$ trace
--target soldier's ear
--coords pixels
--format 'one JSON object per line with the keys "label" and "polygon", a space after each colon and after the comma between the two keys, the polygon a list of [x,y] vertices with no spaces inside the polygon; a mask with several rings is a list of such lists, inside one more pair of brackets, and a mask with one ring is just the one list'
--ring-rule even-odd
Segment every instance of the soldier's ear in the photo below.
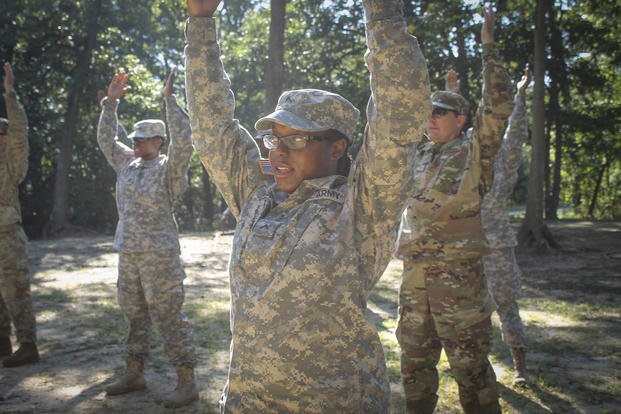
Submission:
{"label": "soldier's ear", "polygon": [[457,116],[457,122],[460,130],[463,128],[466,122],[466,116],[463,114],[461,114]]}

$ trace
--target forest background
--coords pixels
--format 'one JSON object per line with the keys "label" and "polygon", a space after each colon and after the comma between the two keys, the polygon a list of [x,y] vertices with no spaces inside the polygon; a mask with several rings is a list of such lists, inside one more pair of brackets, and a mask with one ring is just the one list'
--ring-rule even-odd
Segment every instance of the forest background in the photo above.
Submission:
{"label": "forest background", "polygon": [[[105,90],[114,72],[123,67],[130,75],[131,91],[121,101],[118,117],[129,133],[137,120],[162,116],[161,89],[171,64],[180,67],[174,93],[185,103],[183,50],[186,13],[185,0],[157,0],[146,2],[114,0],[5,0],[0,3],[0,59],[13,63],[17,91],[29,117],[30,162],[28,176],[20,188],[24,227],[31,238],[62,236],[85,231],[113,233],[118,218],[114,201],[115,176],[96,144],[96,130],[100,110],[96,91]],[[621,142],[619,135],[621,112],[620,40],[621,4],[617,0],[538,1],[545,10],[545,150],[542,181],[545,219],[578,218],[617,220],[621,217]],[[255,119],[272,108],[280,91],[295,88],[324,88],[344,95],[363,111],[369,96],[368,75],[363,58],[366,49],[361,1],[347,0],[226,0],[218,18],[223,57],[237,101],[236,117],[252,132]],[[480,99],[481,77],[480,43],[481,3],[477,1],[404,0],[410,32],[418,38],[428,64],[433,89],[442,89],[446,71],[453,67],[460,73],[462,94],[475,104]],[[535,1],[497,0],[496,37],[513,80],[519,80],[526,62],[534,63]],[[225,206],[195,153],[189,171],[190,188],[175,213],[181,231],[213,230]],[[517,208],[527,203],[527,182],[531,144],[529,140],[512,203]],[[4,102],[0,100],[0,117],[5,115]],[[364,122],[359,123],[358,145]]]}

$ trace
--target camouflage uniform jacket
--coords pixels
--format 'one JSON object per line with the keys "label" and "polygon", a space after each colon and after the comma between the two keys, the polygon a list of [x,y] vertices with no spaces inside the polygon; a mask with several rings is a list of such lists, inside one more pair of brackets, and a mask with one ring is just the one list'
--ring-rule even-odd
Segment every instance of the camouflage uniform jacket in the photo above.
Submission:
{"label": "camouflage uniform jacket", "polygon": [[400,256],[409,255],[415,260],[425,261],[466,259],[479,256],[487,250],[480,219],[480,195],[488,191],[492,180],[492,161],[498,150],[506,119],[511,112],[513,105],[510,94],[510,83],[507,71],[501,62],[496,44],[484,44],[483,49],[483,87],[482,100],[478,107],[474,126],[471,134],[462,133],[455,139],[442,143],[435,143],[428,140],[416,144],[415,164],[415,193],[404,217],[406,221],[403,228],[411,230],[409,234],[402,230],[399,251]]}
{"label": "camouflage uniform jacket", "polygon": [[[229,376],[223,397],[223,412],[387,412],[390,396],[382,347],[376,331],[365,318],[367,297],[391,259],[391,247],[411,183],[411,143],[419,137],[430,110],[428,76],[424,59],[416,40],[409,34],[393,0],[379,5],[372,12],[367,8],[367,65],[370,70],[372,95],[367,110],[368,132],[349,177],[331,176],[306,180],[290,195],[277,191],[272,177],[262,176],[258,167],[259,152],[250,134],[232,117],[235,105],[228,78],[222,66],[214,21],[208,18],[189,18],[186,30],[186,85],[195,147],[208,171],[238,221],[230,260],[231,320],[232,337]],[[381,20],[369,20],[369,15],[394,10],[395,15],[383,15]]]}
{"label": "camouflage uniform jacket", "polygon": [[117,120],[116,109],[119,101],[104,100],[98,128],[98,143],[107,160],[117,173],[116,200],[119,217],[115,238],[115,248],[124,252],[142,252],[164,250],[179,252],[178,232],[173,213],[174,202],[179,199],[187,187],[187,171],[192,151],[190,122],[188,115],[179,107],[174,96],[165,97],[167,124],[171,138],[167,155],[161,154],[153,160],[145,160],[135,157],[132,149],[121,143],[115,135],[117,130]]}
{"label": "camouflage uniform jacket", "polygon": [[514,109],[509,119],[500,150],[493,164],[494,175],[491,190],[484,196],[481,206],[481,218],[483,227],[488,244],[491,248],[504,248],[517,246],[517,240],[509,219],[508,201],[516,184],[518,176],[518,170],[521,163],[522,146],[528,135],[528,123],[524,97],[516,94]]}
{"label": "camouflage uniform jacket", "polygon": [[29,146],[27,136],[28,127],[26,114],[13,89],[4,94],[9,123],[7,147],[0,151],[0,229],[22,222],[18,187],[25,177],[28,169]]}

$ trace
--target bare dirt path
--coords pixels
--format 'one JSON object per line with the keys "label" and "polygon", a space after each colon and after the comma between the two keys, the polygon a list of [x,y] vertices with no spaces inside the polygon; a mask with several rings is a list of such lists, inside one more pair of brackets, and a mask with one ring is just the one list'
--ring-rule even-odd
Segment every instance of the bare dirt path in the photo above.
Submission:
{"label": "bare dirt path", "polygon": [[[31,242],[30,261],[33,274],[33,294],[37,316],[41,363],[31,366],[0,370],[0,413],[217,413],[217,402],[226,378],[228,359],[228,276],[226,269],[232,238],[230,234],[206,233],[182,235],[182,255],[186,265],[186,312],[194,327],[199,356],[197,371],[201,400],[192,406],[168,411],[155,400],[175,385],[176,377],[164,354],[157,334],[153,334],[151,355],[146,370],[148,390],[111,398],[105,397],[104,388],[123,368],[123,345],[126,326],[116,300],[116,277],[117,255],[112,249],[110,236]],[[526,389],[512,388],[509,350],[501,342],[497,328],[491,357],[500,383],[503,411],[533,413],[621,413],[621,224],[615,223],[564,222],[550,226],[564,248],[546,255],[536,255],[523,251],[517,252],[524,274],[524,296],[520,302],[532,349],[531,356],[533,383]],[[393,413],[404,413],[398,362],[398,348],[393,333],[396,322],[396,304],[401,264],[394,259],[369,300],[369,318],[376,324],[385,347],[393,394]],[[459,413],[456,389],[445,364],[442,360],[439,413]]]}

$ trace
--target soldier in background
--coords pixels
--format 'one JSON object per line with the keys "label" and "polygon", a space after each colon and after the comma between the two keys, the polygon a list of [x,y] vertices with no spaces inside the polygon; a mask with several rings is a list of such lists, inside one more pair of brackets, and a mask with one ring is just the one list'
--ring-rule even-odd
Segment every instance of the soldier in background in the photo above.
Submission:
{"label": "soldier in background", "polygon": [[521,159],[522,145],[528,137],[528,126],[525,96],[531,77],[530,69],[527,65],[523,76],[517,85],[517,92],[514,99],[514,109],[509,119],[500,150],[493,164],[494,175],[491,189],[484,197],[481,206],[481,217],[484,231],[491,252],[483,258],[486,277],[490,291],[497,306],[503,340],[510,347],[516,373],[514,383],[518,384],[527,382],[526,357],[527,343],[516,300],[521,286],[521,271],[516,261],[514,249],[517,245],[517,240],[509,219],[508,202],[516,184]]}
{"label": "soldier in background", "polygon": [[173,214],[173,203],[181,197],[187,186],[187,172],[192,151],[190,126],[188,116],[178,105],[172,93],[174,78],[173,67],[163,92],[167,119],[171,140],[167,155],[159,154],[166,137],[165,123],[160,120],[152,119],[138,122],[129,138],[133,140],[133,150],[118,141],[116,110],[120,99],[129,88],[127,74],[121,71],[114,76],[108,88],[107,96],[103,101],[98,130],[98,143],[107,160],[117,173],[116,199],[119,218],[114,244],[119,252],[118,299],[129,325],[126,374],[105,389],[109,396],[145,389],[144,360],[148,353],[151,318],[157,327],[163,339],[165,351],[176,369],[178,380],[176,389],[164,397],[163,402],[166,407],[180,407],[198,399],[194,370],[196,359],[192,331],[186,318],[181,310],[184,299],[183,281],[185,274],[179,255],[180,251],[177,228]]}
{"label": "soldier in background", "polygon": [[389,263],[401,213],[407,201],[413,170],[407,163],[412,159],[413,142],[420,140],[429,111],[429,84],[425,61],[415,38],[408,34],[400,0],[363,0],[368,48],[365,59],[371,74],[371,98],[367,106],[368,123],[362,147],[351,167],[348,154],[360,112],[343,96],[317,89],[288,90],[280,96],[275,111],[255,122],[256,130],[271,129],[264,137],[273,175],[267,175],[259,167],[259,149],[248,132],[234,117],[235,101],[220,56],[214,14],[220,0],[189,0],[186,33],[186,86],[195,149],[238,221],[229,265],[231,297],[231,353],[228,380],[222,397],[222,413],[388,413],[390,394],[383,352],[377,331],[365,318],[368,296]]}
{"label": "soldier in background", "polygon": [[[3,360],[4,367],[13,367],[35,363],[40,360],[36,343],[36,324],[32,306],[29,270],[27,260],[27,237],[22,229],[18,187],[25,177],[28,169],[29,146],[27,136],[28,127],[26,114],[18,99],[14,86],[14,76],[10,63],[5,63],[3,83],[8,119],[0,117],[0,357],[9,356]],[[13,354],[10,338],[12,320],[20,348]]]}
{"label": "soldier in background", "polygon": [[462,130],[466,123],[469,104],[461,95],[448,91],[438,91],[431,95],[433,110],[427,125],[427,140],[417,144],[414,164],[415,174],[415,193],[404,216],[404,229],[409,229],[409,234],[402,231],[397,255],[405,261],[399,297],[399,317],[396,335],[401,347],[401,370],[408,413],[433,413],[437,402],[438,374],[436,367],[443,347],[447,355],[452,374],[458,383],[460,401],[465,413],[500,413],[495,375],[487,356],[491,348],[492,329],[490,315],[496,307],[486,287],[483,269],[482,256],[487,250],[480,219],[480,196],[489,190],[492,180],[492,161],[500,145],[501,134],[512,107],[508,74],[502,63],[493,34],[495,16],[491,7],[484,9],[484,21],[481,32],[483,47],[483,96],[477,112],[472,135],[467,135]]}

